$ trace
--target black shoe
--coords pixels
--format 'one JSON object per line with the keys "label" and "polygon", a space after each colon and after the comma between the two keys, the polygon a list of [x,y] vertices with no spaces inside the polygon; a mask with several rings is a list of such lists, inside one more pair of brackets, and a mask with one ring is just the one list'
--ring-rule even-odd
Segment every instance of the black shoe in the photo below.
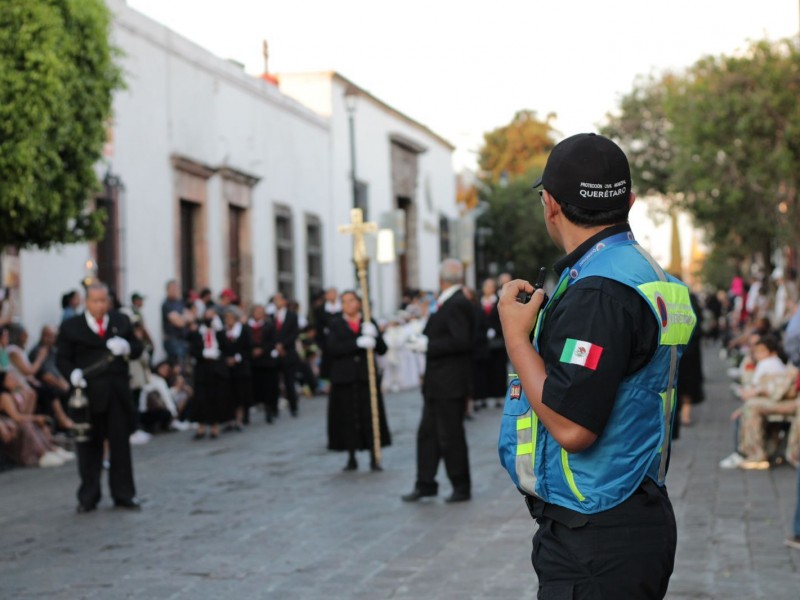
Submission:
{"label": "black shoe", "polygon": [[243,432],[243,425],[238,423],[233,425],[232,430],[238,432]]}
{"label": "black shoe", "polygon": [[97,506],[96,504],[90,505],[85,505],[81,503],[79,503],[76,509],[77,514],[82,514],[91,512],[95,510],[96,510]]}
{"label": "black shoe", "polygon": [[464,492],[453,492],[450,496],[445,499],[445,503],[453,503],[469,501],[471,498],[471,494]]}
{"label": "black shoe", "polygon": [[371,471],[376,472],[382,472],[383,470],[382,466],[379,464],[375,462],[371,462],[370,467]]}
{"label": "black shoe", "polygon": [[113,505],[117,508],[134,511],[140,511],[142,508],[141,503],[135,498],[128,500],[115,500]]}
{"label": "black shoe", "polygon": [[273,422],[273,418],[271,414],[267,414],[266,417],[266,423],[268,424],[272,424]]}
{"label": "black shoe", "polygon": [[414,489],[411,493],[401,496],[402,501],[407,502],[416,502],[425,497],[432,497],[438,495],[435,493],[422,493],[419,489]]}
{"label": "black shoe", "polygon": [[213,440],[214,439],[218,439],[219,435],[220,434],[216,432],[212,432],[209,434],[209,438]]}
{"label": "black shoe", "polygon": [[196,432],[193,437],[192,439],[195,440],[201,440],[205,438],[206,437],[206,433],[204,432]]}
{"label": "black shoe", "polygon": [[292,409],[291,412],[292,417],[298,417],[298,410],[296,409]]}
{"label": "black shoe", "polygon": [[358,469],[357,461],[354,457],[349,459],[346,465],[343,469],[343,471],[354,471]]}

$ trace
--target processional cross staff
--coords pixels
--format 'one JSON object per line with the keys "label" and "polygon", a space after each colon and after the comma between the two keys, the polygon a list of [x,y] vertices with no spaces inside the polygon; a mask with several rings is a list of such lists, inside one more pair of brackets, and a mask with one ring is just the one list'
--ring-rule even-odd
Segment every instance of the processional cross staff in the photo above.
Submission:
{"label": "processional cross staff", "polygon": [[[363,222],[363,213],[361,208],[353,208],[350,212],[352,222],[348,225],[339,225],[339,233],[353,235],[353,258],[357,271],[362,299],[363,322],[371,323],[371,313],[367,275],[368,258],[364,236],[367,233],[377,233],[378,229],[376,222]],[[367,353],[368,376],[370,393],[370,404],[372,420],[373,442],[373,451],[376,464],[381,466],[381,445],[378,406],[377,384],[374,360],[374,350],[368,347]]]}

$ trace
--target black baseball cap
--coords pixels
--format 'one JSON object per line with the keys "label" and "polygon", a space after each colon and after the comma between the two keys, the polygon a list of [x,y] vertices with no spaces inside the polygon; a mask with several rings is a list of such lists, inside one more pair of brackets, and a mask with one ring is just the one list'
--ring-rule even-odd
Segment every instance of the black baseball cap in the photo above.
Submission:
{"label": "black baseball cap", "polygon": [[621,148],[610,139],[594,133],[580,133],[567,138],[556,145],[549,156],[542,176],[534,183],[533,188],[542,186],[559,202],[594,211],[607,211],[627,206],[631,192],[631,178],[628,160]]}

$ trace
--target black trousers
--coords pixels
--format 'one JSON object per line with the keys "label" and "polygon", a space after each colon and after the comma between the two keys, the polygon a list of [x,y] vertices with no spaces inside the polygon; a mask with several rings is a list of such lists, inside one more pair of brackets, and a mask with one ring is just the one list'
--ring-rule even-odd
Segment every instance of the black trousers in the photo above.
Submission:
{"label": "black trousers", "polygon": [[417,434],[417,489],[424,494],[437,494],[438,486],[435,478],[440,460],[444,459],[446,472],[455,492],[471,494],[471,484],[467,446],[464,425],[466,406],[466,398],[437,399],[425,397],[422,415]]}
{"label": "black trousers", "polygon": [[297,363],[299,359],[292,357],[282,359],[278,367],[283,380],[286,395],[290,408],[291,414],[297,414],[298,410],[298,400],[295,385],[295,375],[297,371]]}
{"label": "black trousers", "polygon": [[109,486],[112,499],[116,501],[127,501],[133,499],[136,493],[134,484],[129,436],[131,432],[132,418],[130,408],[122,403],[130,404],[130,397],[115,397],[109,402],[108,411],[101,413],[92,413],[90,439],[77,445],[77,461],[81,483],[77,493],[78,501],[85,506],[93,506],[101,500],[101,480],[104,445],[104,440],[108,438],[110,455]]}
{"label": "black trousers", "polygon": [[279,381],[278,376],[278,372],[276,368],[272,368],[252,367],[253,403],[264,403],[267,420],[269,420],[278,414]]}
{"label": "black trousers", "polygon": [[603,600],[611,598],[625,598],[644,600],[664,598],[673,569],[677,538],[676,524],[672,506],[665,490],[647,478],[640,488],[627,500],[616,507],[570,524],[568,519],[550,516],[536,516],[539,527],[533,538],[532,563],[539,579],[539,589],[537,598],[547,600]]}

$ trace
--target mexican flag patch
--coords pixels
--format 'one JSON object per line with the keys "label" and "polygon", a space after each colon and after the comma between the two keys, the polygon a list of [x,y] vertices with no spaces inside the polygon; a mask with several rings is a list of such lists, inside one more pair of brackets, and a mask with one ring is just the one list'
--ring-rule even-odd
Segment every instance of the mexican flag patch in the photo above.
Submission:
{"label": "mexican flag patch", "polygon": [[603,348],[585,341],[567,338],[560,360],[561,362],[579,365],[592,370],[596,370],[598,362],[603,352]]}

